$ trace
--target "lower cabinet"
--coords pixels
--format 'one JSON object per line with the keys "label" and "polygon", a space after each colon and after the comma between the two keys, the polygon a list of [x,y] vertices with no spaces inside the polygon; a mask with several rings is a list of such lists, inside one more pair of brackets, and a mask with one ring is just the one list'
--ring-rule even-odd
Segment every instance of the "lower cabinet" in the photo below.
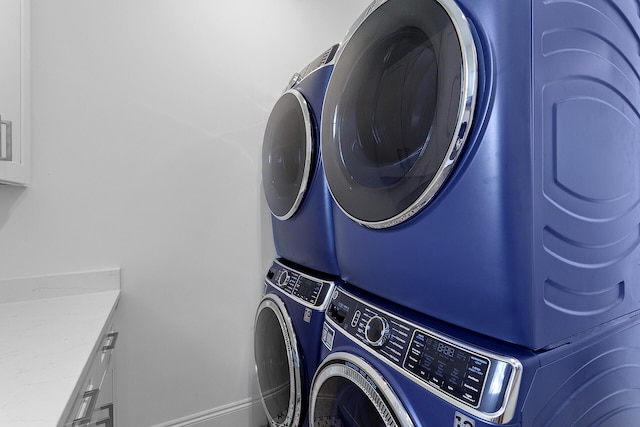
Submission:
{"label": "lower cabinet", "polygon": [[118,335],[112,324],[91,363],[89,371],[78,394],[75,398],[72,410],[64,426],[69,427],[100,426],[114,427],[114,385],[115,363],[114,353]]}

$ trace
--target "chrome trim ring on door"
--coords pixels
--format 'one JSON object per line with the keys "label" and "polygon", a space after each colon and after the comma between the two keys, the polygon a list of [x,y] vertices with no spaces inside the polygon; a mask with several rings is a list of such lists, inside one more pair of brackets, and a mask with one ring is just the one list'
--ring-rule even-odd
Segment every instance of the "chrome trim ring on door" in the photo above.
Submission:
{"label": "chrome trim ring on door", "polygon": [[260,381],[260,373],[258,363],[258,355],[255,353],[257,349],[254,336],[254,357],[256,360],[256,369],[262,402],[269,421],[270,425],[274,427],[289,427],[298,426],[301,417],[302,407],[302,391],[301,358],[298,348],[298,344],[293,324],[283,301],[277,296],[273,294],[267,294],[263,299],[259,305],[256,314],[254,331],[258,331],[258,324],[259,318],[263,311],[268,310],[274,314],[277,319],[280,326],[286,349],[288,367],[289,371],[289,390],[288,403],[285,417],[276,419],[271,413],[267,402],[267,398],[281,390],[277,389],[273,390],[263,390]]}
{"label": "chrome trim ring on door", "polygon": [[[271,204],[271,200],[269,200],[269,193],[265,187],[267,202],[272,213],[278,220],[288,220],[297,212],[302,202],[310,184],[311,176],[313,171],[312,164],[314,148],[315,143],[313,129],[310,107],[302,94],[297,89],[290,89],[283,93],[274,106],[273,113],[281,100],[286,98],[292,96],[296,99],[301,113],[304,126],[304,135],[305,143],[303,164],[301,165],[303,169],[300,183],[297,190],[297,194],[287,210],[283,212],[277,212]],[[270,156],[271,153],[263,153],[263,162],[262,167],[265,168],[265,155]],[[263,182],[264,187],[272,183]],[[267,124],[267,132],[269,128],[269,121]],[[264,180],[265,174],[263,169],[263,178]]]}
{"label": "chrome trim ring on door", "polygon": [[[332,188],[332,176],[327,171],[327,153],[323,153],[325,161],[324,165],[331,193],[338,206],[349,218],[363,226],[376,229],[388,228],[404,222],[427,206],[441,188],[451,173],[455,164],[459,157],[470,133],[476,103],[478,80],[478,61],[475,41],[468,20],[454,0],[431,0],[440,5],[449,18],[456,33],[461,55],[460,98],[457,108],[457,117],[451,133],[452,139],[447,143],[443,142],[444,154],[439,162],[434,175],[428,182],[424,181],[425,186],[412,202],[394,214],[390,212],[377,218],[360,218],[349,211],[342,204],[354,199],[348,196],[343,196],[343,203],[336,189]],[[351,28],[340,48],[336,56],[336,67],[329,83],[329,91],[339,66],[341,57],[350,44],[351,40],[366,20],[382,6],[395,0],[377,0],[362,14]],[[323,111],[323,123],[335,123],[336,119],[331,111]],[[323,134],[331,134],[323,125]],[[343,188],[348,188],[352,181],[348,181]],[[348,169],[344,174],[349,175]]]}
{"label": "chrome trim ring on door", "polygon": [[352,354],[344,352],[338,352],[330,355],[322,362],[315,375],[312,383],[309,402],[309,426],[314,427],[316,411],[316,405],[322,385],[329,379],[333,377],[340,377],[356,385],[368,398],[384,422],[384,427],[414,427],[413,421],[395,393],[383,377],[370,365],[363,359]]}

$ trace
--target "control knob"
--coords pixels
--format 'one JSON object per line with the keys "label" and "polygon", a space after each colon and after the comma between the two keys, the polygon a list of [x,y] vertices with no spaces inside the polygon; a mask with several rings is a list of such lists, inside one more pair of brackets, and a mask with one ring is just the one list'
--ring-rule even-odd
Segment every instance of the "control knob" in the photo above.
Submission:
{"label": "control knob", "polygon": [[380,316],[376,315],[367,321],[364,332],[366,341],[374,348],[382,347],[387,340],[390,334],[390,327],[388,321],[384,318]]}
{"label": "control knob", "polygon": [[286,270],[281,270],[276,280],[276,284],[281,287],[285,286],[288,282],[290,278],[289,272]]}

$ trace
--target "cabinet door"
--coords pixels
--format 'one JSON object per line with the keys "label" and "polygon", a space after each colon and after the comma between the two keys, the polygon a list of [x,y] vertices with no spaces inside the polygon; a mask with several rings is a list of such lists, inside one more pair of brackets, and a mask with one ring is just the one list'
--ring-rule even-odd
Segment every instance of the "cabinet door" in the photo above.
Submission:
{"label": "cabinet door", "polygon": [[103,346],[99,358],[100,363],[98,365],[103,373],[99,389],[100,390],[90,426],[103,427],[114,427],[114,381],[115,359],[115,350],[118,334],[112,325],[103,342]]}
{"label": "cabinet door", "polygon": [[102,341],[98,350],[90,364],[90,369],[82,385],[80,394],[75,397],[71,412],[63,426],[68,427],[114,427],[114,387],[115,365],[114,352],[118,334],[114,331],[113,325]]}
{"label": "cabinet door", "polygon": [[94,410],[94,414],[92,418],[93,422],[90,426],[103,427],[114,427],[114,368],[113,363],[109,363],[108,367],[104,374],[100,389],[96,406]]}
{"label": "cabinet door", "polygon": [[30,176],[30,106],[29,102],[30,94],[29,28],[30,12],[30,0],[0,0],[0,68],[0,117],[1,121],[0,132],[0,183],[23,185],[28,184]]}

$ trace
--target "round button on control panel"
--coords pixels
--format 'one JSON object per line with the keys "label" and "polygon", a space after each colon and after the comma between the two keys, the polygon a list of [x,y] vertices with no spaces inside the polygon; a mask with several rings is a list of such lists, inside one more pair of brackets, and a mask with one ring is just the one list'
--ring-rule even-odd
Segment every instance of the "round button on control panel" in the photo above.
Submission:
{"label": "round button on control panel", "polygon": [[367,321],[365,328],[365,338],[369,344],[373,347],[377,348],[383,346],[387,340],[390,334],[390,329],[389,322],[384,318],[380,316],[376,315]]}
{"label": "round button on control panel", "polygon": [[279,274],[276,279],[276,284],[281,287],[285,286],[288,282],[290,278],[290,273],[286,270],[281,270]]}

